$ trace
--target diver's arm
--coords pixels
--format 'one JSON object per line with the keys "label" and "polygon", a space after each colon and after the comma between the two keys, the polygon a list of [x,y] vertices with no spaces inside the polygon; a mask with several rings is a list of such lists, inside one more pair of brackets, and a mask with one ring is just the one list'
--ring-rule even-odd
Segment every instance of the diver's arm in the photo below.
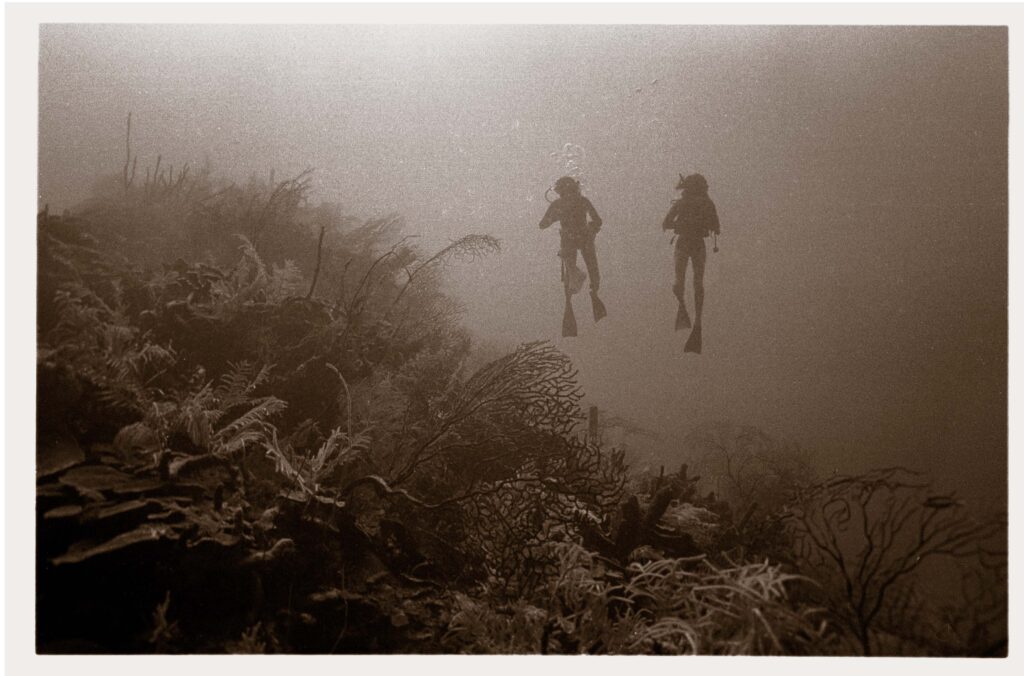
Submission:
{"label": "diver's arm", "polygon": [[709,198],[707,212],[708,224],[708,228],[711,233],[720,234],[720,225],[716,208],[713,202]]}
{"label": "diver's arm", "polygon": [[542,219],[541,220],[539,226],[540,229],[546,229],[555,221],[560,220],[556,214],[556,209],[557,199],[556,202],[551,203]]}
{"label": "diver's arm", "polygon": [[672,205],[663,222],[662,226],[663,230],[669,230],[674,229],[674,223],[680,202],[677,201]]}
{"label": "diver's arm", "polygon": [[601,228],[603,222],[593,205],[589,199],[585,199],[587,211],[590,216],[591,224],[595,227],[595,232]]}

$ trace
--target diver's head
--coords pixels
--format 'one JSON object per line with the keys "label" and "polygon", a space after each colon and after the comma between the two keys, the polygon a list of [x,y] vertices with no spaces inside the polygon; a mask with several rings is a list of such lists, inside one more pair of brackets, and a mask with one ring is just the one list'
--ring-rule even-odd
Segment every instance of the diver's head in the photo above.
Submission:
{"label": "diver's head", "polygon": [[708,189],[708,184],[705,178],[700,173],[695,173],[685,177],[679,173],[679,181],[676,187],[677,190],[682,190],[688,193],[699,194],[706,194]]}
{"label": "diver's head", "polygon": [[568,195],[580,193],[580,185],[577,180],[570,176],[563,176],[557,180],[554,186],[554,191],[563,197]]}

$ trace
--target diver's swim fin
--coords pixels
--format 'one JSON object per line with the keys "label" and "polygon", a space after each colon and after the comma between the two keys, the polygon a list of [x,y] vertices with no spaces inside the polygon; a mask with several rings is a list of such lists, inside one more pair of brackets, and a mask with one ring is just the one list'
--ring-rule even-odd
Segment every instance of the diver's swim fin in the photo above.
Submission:
{"label": "diver's swim fin", "polygon": [[691,327],[691,321],[684,303],[680,301],[678,308],[675,324],[675,331]]}
{"label": "diver's swim fin", "polygon": [[689,337],[684,347],[684,352],[700,354],[702,349],[702,329],[701,324],[696,324],[693,328]]}
{"label": "diver's swim fin", "polygon": [[592,291],[591,294],[592,306],[595,323],[607,316],[607,314],[605,306],[596,293]]}
{"label": "diver's swim fin", "polygon": [[562,337],[577,337],[577,325],[571,301],[571,295],[567,294],[563,318],[562,331]]}

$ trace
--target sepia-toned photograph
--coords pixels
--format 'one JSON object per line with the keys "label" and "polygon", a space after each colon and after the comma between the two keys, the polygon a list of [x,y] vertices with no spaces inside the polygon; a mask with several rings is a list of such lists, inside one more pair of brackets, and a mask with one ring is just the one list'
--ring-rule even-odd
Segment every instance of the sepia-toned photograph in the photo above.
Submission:
{"label": "sepia-toned photograph", "polygon": [[1009,34],[1008,25],[749,25],[609,22],[563,22],[394,23],[370,22],[245,23],[244,4],[233,22],[41,22],[38,27],[36,218],[34,240],[34,447],[34,651],[37,655],[698,655],[999,658],[1008,656]]}

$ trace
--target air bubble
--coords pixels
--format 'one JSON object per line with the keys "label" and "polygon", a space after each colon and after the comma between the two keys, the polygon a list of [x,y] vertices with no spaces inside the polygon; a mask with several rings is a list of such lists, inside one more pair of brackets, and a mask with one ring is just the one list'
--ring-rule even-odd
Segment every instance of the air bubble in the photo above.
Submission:
{"label": "air bubble", "polygon": [[583,161],[585,157],[585,151],[583,147],[575,143],[567,142],[562,147],[560,151],[554,151],[550,155],[558,158],[560,166],[559,170],[562,175],[567,175],[581,182],[583,174]]}

